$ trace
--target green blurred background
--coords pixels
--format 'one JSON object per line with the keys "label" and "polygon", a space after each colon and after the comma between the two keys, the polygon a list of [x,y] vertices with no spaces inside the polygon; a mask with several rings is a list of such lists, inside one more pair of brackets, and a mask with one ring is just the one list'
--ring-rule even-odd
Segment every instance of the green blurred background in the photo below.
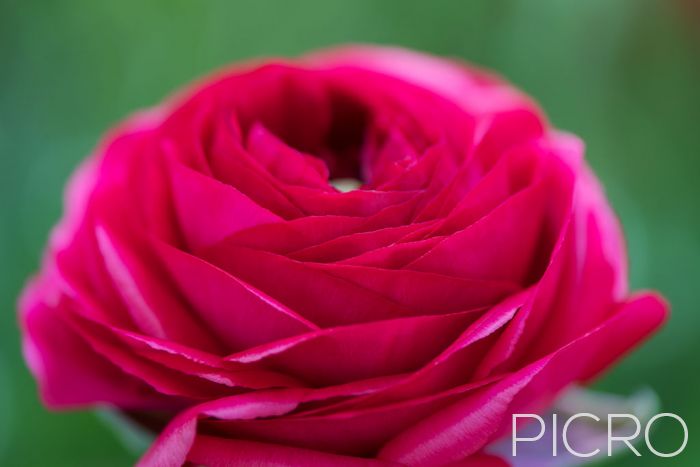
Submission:
{"label": "green blurred background", "polygon": [[[628,233],[632,286],[662,290],[674,307],[672,318],[664,330],[598,384],[602,389],[625,394],[647,385],[658,392],[665,410],[680,414],[690,426],[690,442],[684,453],[674,459],[629,456],[613,460],[608,465],[632,466],[649,465],[700,466],[700,314],[698,308],[700,275],[700,9],[676,0],[553,0],[386,1],[372,0],[266,1],[0,1],[0,309],[0,465],[121,466],[135,460],[93,412],[49,414],[38,401],[35,385],[22,362],[14,303],[24,280],[35,270],[49,229],[59,216],[63,184],[73,168],[89,152],[104,131],[133,110],[152,105],[183,84],[226,63],[255,56],[300,54],[307,50],[344,42],[370,42],[396,44],[466,59],[498,71],[540,101],[556,126],[582,135],[588,146],[588,159],[602,179]],[[671,451],[677,448],[680,432],[660,430],[653,438],[657,449]]]}

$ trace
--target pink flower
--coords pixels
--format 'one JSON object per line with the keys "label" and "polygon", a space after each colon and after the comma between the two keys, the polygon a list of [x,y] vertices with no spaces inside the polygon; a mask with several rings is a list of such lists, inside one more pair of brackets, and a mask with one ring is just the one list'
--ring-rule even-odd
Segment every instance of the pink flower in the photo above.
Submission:
{"label": "pink flower", "polygon": [[[20,303],[26,357],[48,406],[59,408],[108,403],[162,432],[141,462],[146,465],[283,463],[287,465],[440,465],[460,461],[465,465],[502,465],[502,461],[483,452],[490,443],[508,433],[512,413],[543,410],[568,384],[588,381],[642,341],[664,321],[667,306],[655,294],[628,295],[624,246],[618,223],[593,175],[583,160],[580,140],[551,129],[534,103],[498,78],[465,65],[398,49],[360,47],[328,51],[291,62],[284,60],[238,66],[195,86],[156,109],[135,116],[115,130],[77,172],[68,188],[65,216],[52,234],[41,273],[27,286]],[[346,178],[362,181],[357,190],[339,191],[333,181]]]}

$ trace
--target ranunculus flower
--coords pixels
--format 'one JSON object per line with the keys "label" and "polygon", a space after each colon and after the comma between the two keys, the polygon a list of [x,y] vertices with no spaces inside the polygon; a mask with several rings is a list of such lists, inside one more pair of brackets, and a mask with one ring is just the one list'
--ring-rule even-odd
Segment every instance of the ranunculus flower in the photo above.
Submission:
{"label": "ranunculus flower", "polygon": [[[487,446],[509,432],[512,413],[543,411],[566,386],[591,379],[653,332],[666,317],[664,301],[651,293],[629,297],[624,246],[618,223],[596,180],[582,158],[583,146],[577,138],[553,130],[532,101],[498,78],[469,66],[404,50],[360,47],[328,51],[303,58],[241,65],[198,84],[155,109],[134,116],[114,130],[75,174],[67,193],[65,215],[51,237],[42,270],[25,291],[20,303],[26,358],[50,408],[108,404],[161,432],[141,464],[167,466],[189,462],[208,465],[359,465],[399,463],[409,465],[500,465]],[[350,179],[359,181],[354,190],[336,189]]]}

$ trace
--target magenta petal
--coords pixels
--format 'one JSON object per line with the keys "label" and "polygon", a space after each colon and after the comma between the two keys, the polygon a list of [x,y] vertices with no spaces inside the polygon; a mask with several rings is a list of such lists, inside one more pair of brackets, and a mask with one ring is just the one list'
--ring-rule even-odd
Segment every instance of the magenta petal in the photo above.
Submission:
{"label": "magenta petal", "polygon": [[[412,404],[434,396],[440,399],[447,398],[491,383],[501,377],[471,378],[471,374],[478,362],[478,358],[499,334],[501,329],[510,321],[526,296],[520,293],[513,298],[504,301],[490,310],[472,324],[442,352],[418,370],[404,375],[384,387],[360,397],[344,401],[314,410],[310,413],[329,415],[339,412],[354,411],[373,408],[378,409],[384,405],[392,405],[400,401],[407,401]],[[469,381],[477,381],[470,385]]]}
{"label": "magenta petal", "polygon": [[267,251],[279,254],[285,254],[306,248],[311,248],[320,243],[331,241],[335,238],[362,230],[367,222],[367,218],[347,216],[332,216],[309,216],[293,219],[283,223],[267,224],[244,230],[224,240],[219,244],[229,243],[245,247]]}
{"label": "magenta petal", "polygon": [[242,229],[261,224],[282,221],[280,217],[262,207],[233,187],[222,183],[188,168],[177,162],[171,162],[170,169],[175,206],[179,224],[186,237],[189,246],[194,249],[200,249],[216,242]]}
{"label": "magenta petal", "polygon": [[328,169],[321,159],[298,151],[285,144],[266,129],[263,125],[258,123],[253,126],[248,135],[248,148],[257,159],[267,167],[271,174],[289,184],[330,191],[331,187],[328,183]]}
{"label": "magenta petal", "polygon": [[[138,361],[146,366],[154,364],[152,373],[142,372],[142,378],[146,381],[151,381],[150,377],[158,373],[161,369],[195,377],[202,380],[230,387],[261,389],[273,387],[293,387],[300,386],[298,379],[266,369],[247,368],[242,365],[227,364],[218,357],[168,341],[141,335],[111,327],[104,327],[108,333],[103,333],[104,341],[108,342],[110,338],[114,338],[126,352],[113,351],[106,354],[106,358],[112,357],[116,360],[122,360],[124,369],[134,368],[132,360]],[[115,348],[101,344],[96,345],[96,350]]]}
{"label": "magenta petal", "polygon": [[619,277],[625,274],[624,247],[618,224],[604,203],[603,193],[588,177],[582,177],[577,187],[575,202],[578,209],[572,210],[562,230],[546,270],[536,286],[532,299],[514,321],[501,342],[502,348],[495,348],[483,361],[480,374],[486,374],[510,362],[517,365],[517,359],[527,353],[531,359],[544,355],[599,324],[614,310],[614,303],[622,298],[626,290],[626,282]]}
{"label": "magenta petal", "polygon": [[[62,407],[107,402],[134,409],[142,408],[165,407],[169,406],[165,398],[137,379],[130,376],[109,360],[102,358],[94,352],[88,343],[76,333],[57,311],[63,304],[50,305],[41,301],[56,295],[58,291],[49,291],[50,286],[41,278],[37,278],[26,289],[20,301],[22,325],[25,331],[23,349],[28,365],[39,382],[41,393],[46,404],[52,407]],[[120,381],[120,385],[115,385],[112,381]]]}
{"label": "magenta petal", "polygon": [[405,172],[407,168],[416,164],[419,157],[414,149],[406,138],[397,128],[390,130],[387,138],[382,147],[374,156],[374,160],[367,161],[367,165],[370,169],[366,170],[365,178],[370,181],[371,186],[379,186],[392,178],[399,176]]}
{"label": "magenta petal", "polygon": [[195,439],[197,430],[197,419],[200,414],[204,415],[223,416],[228,418],[247,419],[280,415],[295,409],[303,396],[303,392],[297,391],[270,391],[272,392],[254,393],[217,400],[205,403],[187,410],[174,418],[139,462],[138,466],[169,466],[182,465],[185,461]]}
{"label": "magenta petal", "polygon": [[[461,386],[419,398],[387,404],[381,406],[355,409],[350,406],[337,405],[341,410],[299,412],[281,417],[250,420],[223,419],[201,421],[203,430],[215,430],[232,438],[256,440],[342,454],[368,457],[374,457],[383,444],[409,426],[476,391],[494,381],[493,380]],[[313,392],[305,400],[313,401]]]}
{"label": "magenta petal", "polygon": [[300,217],[283,223],[267,224],[247,229],[231,236],[220,243],[229,242],[238,245],[272,252],[280,254],[288,254],[309,248],[317,247],[322,248],[328,243],[337,241],[342,243],[343,237],[364,233],[370,234],[375,231],[386,228],[402,226],[409,222],[412,209],[416,201],[414,197],[409,201],[388,207],[369,217],[362,217],[342,215],[327,215]]}
{"label": "magenta petal", "polygon": [[[414,270],[432,272],[466,278],[484,278],[494,280],[508,280],[520,283],[525,280],[532,266],[543,223],[548,194],[543,186],[533,187],[515,195],[488,215],[462,231],[446,238],[419,258],[410,263],[407,267]],[[517,232],[518,241],[514,242],[512,238],[512,232]]]}
{"label": "magenta petal", "polygon": [[97,242],[107,270],[115,284],[133,320],[141,331],[149,335],[166,338],[206,350],[215,350],[218,345],[196,319],[168,290],[168,283],[158,280],[158,273],[154,273],[153,264],[149,262],[143,250],[133,251],[136,245],[126,246],[126,242],[113,232],[108,230],[104,224],[96,225]]}
{"label": "magenta petal", "polygon": [[348,192],[320,192],[316,190],[303,187],[288,187],[287,194],[310,215],[332,215],[361,216],[366,217],[375,215],[384,209],[410,201],[420,193],[419,191],[391,191],[369,190],[355,190]]}
{"label": "magenta petal", "polygon": [[[345,467],[395,466],[395,463],[373,459],[345,456],[308,449],[297,448],[280,445],[198,435],[187,455],[187,460],[197,465],[204,465],[212,467],[254,466],[318,467],[332,466]],[[158,465],[145,463],[142,466]]]}
{"label": "magenta petal", "polygon": [[493,380],[467,385],[418,399],[384,406],[375,409],[353,410],[333,414],[309,415],[292,413],[300,404],[322,400],[340,393],[335,390],[288,389],[276,391],[264,391],[219,399],[195,406],[178,415],[161,434],[141,461],[146,465],[158,465],[155,460],[169,459],[170,465],[180,465],[200,429],[204,432],[213,431],[229,439],[254,439],[275,444],[282,444],[321,451],[353,455],[366,455],[379,448],[382,443],[408,426],[468,394],[493,382]]}
{"label": "magenta petal", "polygon": [[443,467],[513,467],[509,463],[502,458],[491,454],[477,453],[464,459],[447,464]]}
{"label": "magenta petal", "polygon": [[387,269],[346,264],[310,265],[337,277],[345,279],[373,291],[384,294],[393,301],[424,314],[448,313],[476,309],[492,305],[521,289],[517,284],[504,281],[472,280],[428,272],[415,271],[407,269]]}
{"label": "magenta petal", "polygon": [[[369,321],[394,318],[410,314],[408,310],[377,293],[304,264],[279,255],[239,247],[226,243],[222,243],[206,252],[205,257],[218,266],[277,299],[305,318],[321,327],[350,324]],[[325,292],[318,293],[319,289]]]}
{"label": "magenta petal", "polygon": [[420,240],[400,241],[387,246],[378,248],[359,255],[348,258],[339,262],[339,264],[394,269],[400,269],[405,267],[420,257],[428,252],[442,241],[445,237],[440,236],[438,237],[432,237]]}
{"label": "magenta petal", "polygon": [[403,318],[321,330],[246,350],[230,356],[227,360],[245,363],[263,364],[268,368],[274,368],[286,373],[297,375],[313,386],[324,386],[407,372],[417,369],[439,353],[445,346],[449,345],[476,316],[473,311],[443,315]]}
{"label": "magenta petal", "polygon": [[458,168],[458,163],[450,152],[445,141],[441,141],[426,150],[420,157],[401,171],[397,171],[394,176],[376,186],[377,189],[386,190],[413,190],[421,188],[428,189],[432,187],[435,189],[444,186],[454,175]]}
{"label": "magenta petal", "polygon": [[470,381],[483,382],[488,378],[474,378],[473,374],[479,362],[479,358],[499,336],[503,328],[512,320],[528,296],[527,292],[522,292],[506,299],[486,312],[482,316],[469,326],[448,346],[425,365],[415,372],[406,375],[405,379],[386,389],[356,401],[360,405],[372,405],[384,403],[396,400],[404,400],[448,390],[453,387],[464,385]]}
{"label": "magenta petal", "polygon": [[658,327],[666,316],[666,307],[657,297],[645,296],[624,304],[617,314],[597,328],[550,355],[519,370],[484,392],[464,400],[432,416],[410,428],[387,444],[380,454],[380,458],[418,465],[433,465],[457,460],[477,451],[508,427],[511,413],[539,409],[542,402],[550,400],[557,392],[572,382],[588,378],[602,370]]}
{"label": "magenta petal", "polygon": [[226,272],[196,257],[161,243],[155,243],[155,250],[172,276],[179,289],[211,331],[220,337],[230,351],[239,350],[310,331],[319,328],[274,299]]}
{"label": "magenta petal", "polygon": [[535,104],[508,84],[485,72],[443,59],[396,47],[374,47],[352,46],[344,49],[337,49],[329,53],[320,53],[310,57],[310,62],[328,66],[337,65],[354,66],[377,71],[406,81],[428,89],[462,106],[470,112],[483,115],[520,108],[535,109]]}
{"label": "magenta petal", "polygon": [[169,365],[165,365],[153,358],[145,358],[144,354],[136,351],[116,336],[110,328],[76,315],[69,315],[71,327],[89,344],[94,354],[117,365],[124,372],[142,381],[164,396],[174,400],[197,400],[214,397],[221,397],[231,385],[224,380],[214,381],[210,378],[204,378],[199,375],[182,371]]}
{"label": "magenta petal", "polygon": [[[435,223],[437,228],[431,233],[437,235],[458,232],[488,214],[517,193],[538,182],[536,167],[546,162],[546,156],[534,145],[530,144],[525,146],[516,148],[502,155],[494,167],[482,176],[473,173],[475,169],[468,166],[457,174],[450,187],[446,189],[421,211],[419,218],[438,217]],[[478,176],[478,181],[469,180]]]}
{"label": "magenta petal", "polygon": [[242,147],[241,143],[233,133],[231,129],[231,122],[223,118],[218,124],[214,141],[210,149],[209,160],[216,179],[232,186],[247,196],[260,206],[284,218],[294,218],[302,215],[303,211],[286,195],[282,186],[273,176]]}
{"label": "magenta petal", "polygon": [[422,226],[418,224],[410,224],[394,227],[389,227],[377,230],[358,232],[336,237],[325,242],[291,253],[289,256],[294,259],[307,262],[337,262],[361,255],[369,251],[391,245]]}

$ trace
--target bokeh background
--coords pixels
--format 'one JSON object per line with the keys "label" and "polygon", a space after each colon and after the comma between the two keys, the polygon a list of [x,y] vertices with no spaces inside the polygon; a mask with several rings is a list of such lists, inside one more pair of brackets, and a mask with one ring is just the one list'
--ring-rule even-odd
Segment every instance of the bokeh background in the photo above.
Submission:
{"label": "bokeh background", "polygon": [[[385,0],[251,1],[53,1],[0,0],[0,361],[0,465],[118,466],[131,464],[135,459],[94,412],[49,414],[39,403],[34,382],[22,362],[14,301],[25,279],[36,269],[49,228],[60,216],[62,187],[71,170],[91,149],[105,130],[132,111],[152,105],[183,84],[229,62],[256,56],[300,54],[307,50],[345,42],[368,42],[396,44],[465,59],[498,71],[540,101],[556,126],[579,134],[587,143],[588,159],[604,183],[628,233],[632,286],[662,290],[673,305],[673,316],[665,329],[596,385],[604,390],[625,394],[646,386],[659,393],[663,409],[680,414],[690,426],[690,443],[682,455],[671,459],[628,456],[607,462],[616,466],[700,466],[700,174],[700,7],[686,0],[547,0],[389,1]],[[654,436],[657,449],[671,451],[677,448],[680,432],[669,425]]]}

